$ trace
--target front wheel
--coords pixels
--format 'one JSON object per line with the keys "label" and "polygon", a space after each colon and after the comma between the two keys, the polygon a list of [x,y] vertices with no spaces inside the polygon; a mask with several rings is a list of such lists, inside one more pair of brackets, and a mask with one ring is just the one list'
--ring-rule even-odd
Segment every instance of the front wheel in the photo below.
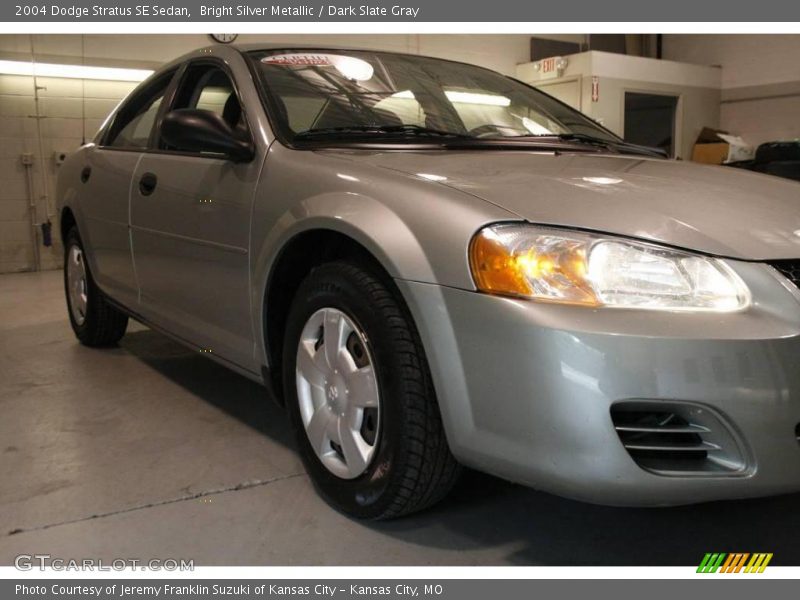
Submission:
{"label": "front wheel", "polygon": [[367,268],[346,262],[334,262],[315,268],[300,285],[288,317],[283,356],[285,394],[303,462],[321,495],[336,508],[358,518],[383,519],[401,516],[430,506],[448,493],[460,470],[448,447],[425,356],[411,317],[388,284]]}
{"label": "front wheel", "polygon": [[104,346],[113,345],[121,339],[127,329],[128,317],[111,304],[93,280],[77,228],[72,226],[65,238],[64,275],[65,290],[69,317],[73,331],[81,343],[88,346]]}

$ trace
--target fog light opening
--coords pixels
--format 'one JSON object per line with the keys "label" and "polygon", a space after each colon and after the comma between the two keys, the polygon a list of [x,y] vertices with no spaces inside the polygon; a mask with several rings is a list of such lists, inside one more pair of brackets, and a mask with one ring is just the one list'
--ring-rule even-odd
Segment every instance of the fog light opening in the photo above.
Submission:
{"label": "fog light opening", "polygon": [[666,401],[631,400],[617,403],[611,407],[611,415],[614,427],[622,444],[636,464],[645,470],[658,475],[734,475],[743,473],[747,468],[747,460],[743,444],[728,425],[724,424],[723,417],[702,406],[690,402]]}

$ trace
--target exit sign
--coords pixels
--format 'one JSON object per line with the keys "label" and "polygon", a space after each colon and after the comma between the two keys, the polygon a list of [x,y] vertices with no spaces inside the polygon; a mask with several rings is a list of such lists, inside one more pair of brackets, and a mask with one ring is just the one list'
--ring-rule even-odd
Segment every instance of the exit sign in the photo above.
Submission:
{"label": "exit sign", "polygon": [[538,70],[541,78],[547,79],[560,77],[567,65],[567,59],[559,56],[551,57],[540,60],[538,64]]}
{"label": "exit sign", "polygon": [[550,58],[544,59],[541,62],[541,70],[542,74],[546,74],[554,72],[557,72],[556,60],[555,56]]}

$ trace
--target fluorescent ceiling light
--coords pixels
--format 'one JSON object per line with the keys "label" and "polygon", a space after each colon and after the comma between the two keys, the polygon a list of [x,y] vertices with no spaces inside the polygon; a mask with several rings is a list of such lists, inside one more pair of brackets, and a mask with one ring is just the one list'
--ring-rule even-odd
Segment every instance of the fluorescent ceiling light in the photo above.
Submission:
{"label": "fluorescent ceiling light", "polygon": [[44,77],[67,78],[102,80],[127,81],[137,82],[145,79],[152,74],[153,70],[72,65],[68,65],[20,61],[0,60],[0,73],[5,74]]}
{"label": "fluorescent ceiling light", "polygon": [[[445,95],[451,102],[458,103],[497,106],[501,106],[505,107],[510,106],[511,101],[508,97],[492,94],[488,94],[454,91],[445,91]],[[414,93],[409,90],[405,90],[392,94],[391,98],[408,99],[415,99]]]}
{"label": "fluorescent ceiling light", "polygon": [[456,103],[475,104],[484,105],[501,106],[508,107],[511,102],[509,98],[499,95],[476,93],[452,91],[446,91],[445,94],[450,101]]}

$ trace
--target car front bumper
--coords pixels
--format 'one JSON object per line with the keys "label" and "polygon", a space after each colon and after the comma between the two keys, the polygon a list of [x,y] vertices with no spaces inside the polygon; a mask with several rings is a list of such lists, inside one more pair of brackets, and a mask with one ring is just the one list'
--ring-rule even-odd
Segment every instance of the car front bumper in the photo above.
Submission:
{"label": "car front bumper", "polygon": [[[516,300],[418,282],[397,281],[419,328],[430,366],[449,442],[456,457],[468,466],[559,495],[602,504],[638,506],[685,504],[719,499],[753,497],[800,491],[800,446],[797,427],[800,422],[800,291],[764,263],[729,262],[749,286],[755,300],[748,310],[732,314],[670,313],[637,310],[595,309]],[[611,406],[633,401],[657,405],[685,404],[720,418],[740,446],[743,468],[728,472],[658,473],[640,466],[624,446],[611,418]]]}

